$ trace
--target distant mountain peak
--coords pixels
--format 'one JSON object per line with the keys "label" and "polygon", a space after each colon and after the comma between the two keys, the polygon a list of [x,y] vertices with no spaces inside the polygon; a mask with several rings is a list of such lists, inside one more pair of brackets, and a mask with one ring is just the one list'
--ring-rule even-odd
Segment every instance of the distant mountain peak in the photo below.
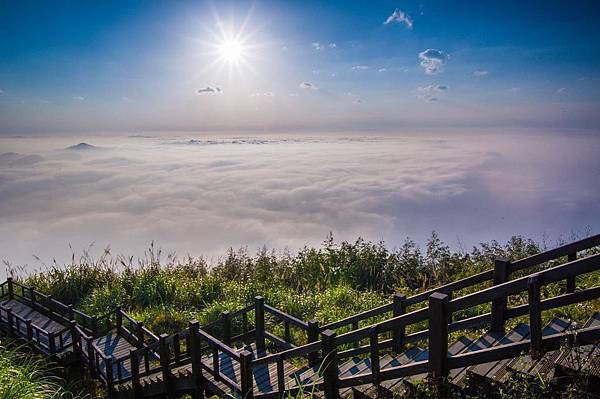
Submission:
{"label": "distant mountain peak", "polygon": [[67,150],[90,150],[98,148],[94,146],[84,142],[79,143],[79,144],[67,147]]}

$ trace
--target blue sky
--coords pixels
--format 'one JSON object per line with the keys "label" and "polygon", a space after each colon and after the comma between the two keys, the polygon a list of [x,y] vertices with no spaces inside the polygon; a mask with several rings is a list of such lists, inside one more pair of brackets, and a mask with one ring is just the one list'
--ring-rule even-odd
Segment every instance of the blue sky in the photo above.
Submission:
{"label": "blue sky", "polygon": [[[599,2],[540,1],[536,2],[355,1],[157,2],[148,1],[90,2],[3,2],[0,6],[0,54],[0,132],[6,134],[36,132],[85,132],[261,130],[277,131],[366,130],[397,131],[519,127],[597,129],[600,125],[599,107],[600,71],[600,29],[597,22],[600,11]],[[227,36],[238,34],[244,48],[243,62],[231,63],[220,56],[220,25]]]}

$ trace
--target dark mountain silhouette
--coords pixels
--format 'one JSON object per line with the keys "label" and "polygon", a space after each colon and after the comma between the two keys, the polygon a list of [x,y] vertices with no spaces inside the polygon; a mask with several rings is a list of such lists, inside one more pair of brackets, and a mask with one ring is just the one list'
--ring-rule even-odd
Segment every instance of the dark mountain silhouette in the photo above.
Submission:
{"label": "dark mountain silhouette", "polygon": [[84,151],[97,149],[98,148],[94,146],[84,142],[82,142],[76,145],[70,146],[65,149],[70,150]]}

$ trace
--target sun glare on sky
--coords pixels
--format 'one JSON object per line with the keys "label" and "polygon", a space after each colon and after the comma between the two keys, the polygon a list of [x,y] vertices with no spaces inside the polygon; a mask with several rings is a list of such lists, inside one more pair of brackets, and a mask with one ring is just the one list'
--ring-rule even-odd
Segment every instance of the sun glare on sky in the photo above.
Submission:
{"label": "sun glare on sky", "polygon": [[252,70],[251,61],[255,56],[257,44],[252,41],[252,34],[255,32],[247,32],[247,26],[252,12],[248,12],[241,23],[237,24],[232,20],[224,20],[215,12],[214,18],[215,28],[208,30],[210,40],[205,43],[209,49],[210,55],[213,59],[211,65],[219,70],[224,69],[228,70],[230,77],[233,72],[241,73],[244,70]]}
{"label": "sun glare on sky", "polygon": [[218,45],[218,51],[220,56],[222,60],[228,63],[238,63],[244,56],[244,48],[240,42],[234,38],[232,39],[226,39]]}

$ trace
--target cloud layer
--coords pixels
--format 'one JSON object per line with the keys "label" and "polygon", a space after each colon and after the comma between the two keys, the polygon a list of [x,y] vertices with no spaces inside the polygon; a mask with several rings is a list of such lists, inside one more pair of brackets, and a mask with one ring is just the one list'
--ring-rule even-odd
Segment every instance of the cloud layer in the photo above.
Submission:
{"label": "cloud layer", "polygon": [[[94,242],[101,248],[110,243],[115,252],[139,255],[153,239],[167,251],[196,255],[219,256],[230,246],[248,245],[252,249],[265,245],[279,248],[318,244],[330,230],[337,238],[352,239],[360,235],[372,240],[385,239],[391,247],[400,243],[408,235],[422,241],[433,228],[452,244],[458,236],[466,246],[490,238],[505,239],[512,233],[558,235],[600,220],[597,154],[600,148],[599,140],[583,137],[568,137],[570,147],[577,157],[564,157],[564,137],[544,136],[544,151],[539,151],[540,137],[508,136],[504,134],[490,135],[478,144],[470,136],[442,137],[399,136],[395,137],[333,136],[329,137],[293,136],[229,137],[116,138],[112,137],[0,139],[2,148],[10,150],[0,155],[0,256],[19,264],[34,264],[33,253],[49,263],[53,257],[65,261],[69,255],[68,243],[78,250]],[[95,151],[59,150],[84,140],[102,149]]]}

